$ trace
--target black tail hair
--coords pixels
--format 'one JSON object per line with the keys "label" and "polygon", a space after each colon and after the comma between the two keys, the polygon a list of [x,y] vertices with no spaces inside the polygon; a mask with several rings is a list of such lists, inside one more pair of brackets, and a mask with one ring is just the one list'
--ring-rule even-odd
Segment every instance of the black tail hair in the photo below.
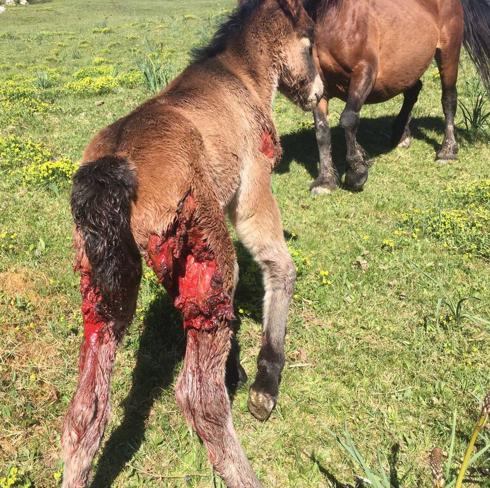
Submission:
{"label": "black tail hair", "polygon": [[464,22],[465,26],[464,45],[470,57],[474,63],[481,77],[487,91],[490,96],[490,0],[462,0],[462,4],[464,11]]}
{"label": "black tail hair", "polygon": [[72,214],[78,231],[80,232],[84,242],[84,250],[91,266],[91,279],[93,284],[98,287],[104,297],[112,296],[131,284],[141,271],[141,258],[130,227],[131,205],[136,196],[137,182],[135,173],[129,166],[126,160],[112,156],[108,156],[86,164],[79,168],[74,177],[71,199]]}

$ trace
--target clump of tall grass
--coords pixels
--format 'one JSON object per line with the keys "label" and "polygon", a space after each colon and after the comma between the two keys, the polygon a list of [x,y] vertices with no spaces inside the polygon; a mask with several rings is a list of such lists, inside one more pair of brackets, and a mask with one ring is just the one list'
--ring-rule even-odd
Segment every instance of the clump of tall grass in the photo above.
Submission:
{"label": "clump of tall grass", "polygon": [[482,86],[479,78],[473,78],[465,82],[468,94],[466,103],[460,100],[459,104],[463,118],[463,122],[470,138],[474,140],[483,135],[486,129],[488,128],[490,120],[490,107],[487,102],[488,96],[485,90]]}
{"label": "clump of tall grass", "polygon": [[[490,393],[489,391],[484,400],[480,414],[467,446],[464,457],[459,469],[455,470],[453,466],[455,458],[457,416],[453,414],[452,426],[449,450],[447,455],[438,447],[434,448],[430,454],[429,461],[434,488],[462,488],[464,479],[469,467],[475,465],[479,459],[490,450],[490,439],[486,438],[483,445],[475,452],[475,447],[479,435],[487,424],[490,414]],[[349,431],[346,428],[342,435],[331,433],[347,456],[358,471],[356,478],[356,488],[404,488],[404,484],[410,472],[410,468],[401,478],[396,474],[396,455],[390,460],[378,450],[377,453],[377,466],[370,465],[357,447]]]}
{"label": "clump of tall grass", "polygon": [[177,69],[174,61],[172,58],[172,52],[165,49],[162,43],[156,44],[150,40],[145,39],[145,56],[137,62],[137,66],[142,75],[146,88],[152,93],[156,93],[162,90],[177,75]]}

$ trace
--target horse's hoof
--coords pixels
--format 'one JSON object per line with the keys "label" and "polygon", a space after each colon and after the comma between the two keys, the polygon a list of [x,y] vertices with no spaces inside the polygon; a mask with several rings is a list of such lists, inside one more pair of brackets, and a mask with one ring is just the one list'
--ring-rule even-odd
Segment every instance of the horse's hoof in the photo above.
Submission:
{"label": "horse's hoof", "polygon": [[338,185],[336,181],[334,182],[323,179],[317,178],[310,186],[310,191],[313,196],[323,195],[327,195],[333,193],[337,189]]}
{"label": "horse's hoof", "polygon": [[439,158],[437,159],[436,160],[436,164],[441,165],[441,166],[449,164],[454,162],[455,160],[455,158]]}
{"label": "horse's hoof", "polygon": [[457,160],[457,156],[458,155],[449,153],[439,152],[436,157],[436,163],[440,165],[445,165],[453,162]]}
{"label": "horse's hoof", "polygon": [[368,172],[367,167],[365,170],[358,172],[348,170],[345,177],[344,186],[347,189],[354,192],[359,192],[363,191],[364,185],[368,178]]}
{"label": "horse's hoof", "polygon": [[411,137],[409,136],[407,136],[397,144],[397,147],[400,148],[409,148],[411,144]]}
{"label": "horse's hoof", "polygon": [[310,188],[310,192],[312,196],[328,195],[333,193],[335,190],[335,188],[333,188],[326,186],[313,186]]}
{"label": "horse's hoof", "polygon": [[261,421],[266,421],[269,417],[276,404],[275,398],[268,394],[264,392],[254,390],[251,386],[249,393],[248,404],[248,408],[251,414],[257,419]]}

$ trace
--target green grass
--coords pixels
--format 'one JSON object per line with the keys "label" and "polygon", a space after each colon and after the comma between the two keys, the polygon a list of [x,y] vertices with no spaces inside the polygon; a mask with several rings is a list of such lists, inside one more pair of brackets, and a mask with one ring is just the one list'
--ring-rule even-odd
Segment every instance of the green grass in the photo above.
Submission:
{"label": "green grass", "polygon": [[[248,455],[265,487],[330,487],[353,481],[360,474],[330,433],[348,431],[369,465],[376,466],[379,452],[385,461],[398,444],[397,467],[400,477],[409,472],[402,487],[431,486],[427,455],[435,444],[448,450],[454,409],[459,414],[454,457],[461,457],[478,412],[478,405],[489,387],[490,266],[487,260],[427,233],[400,229],[405,215],[443,210],[448,188],[471,189],[478,180],[490,178],[488,130],[478,137],[468,135],[458,114],[460,160],[441,167],[434,163],[435,149],[442,139],[442,112],[437,71],[432,66],[424,77],[424,88],[414,112],[414,140],[410,150],[389,149],[390,122],[401,106],[401,99],[363,109],[359,140],[376,160],[364,193],[353,194],[340,190],[330,197],[312,198],[306,190],[316,171],[316,154],[311,115],[302,113],[281,96],[274,105],[286,155],[272,180],[300,276],[290,315],[286,350],[287,360],[278,407],[267,423],[257,423],[246,410],[247,388],[239,389],[233,404],[234,423]],[[235,3],[231,0],[87,2],[53,0],[7,10],[0,18],[0,138],[14,136],[42,145],[54,161],[76,162],[91,135],[150,96],[138,67],[144,58],[167,60],[176,73],[187,64],[189,50],[209,37],[222,16]],[[75,386],[78,348],[82,336],[77,275],[72,272],[71,222],[67,178],[41,185],[19,176],[32,161],[17,161],[13,168],[0,162],[0,479],[16,468],[19,483],[46,488],[59,485],[61,424]],[[119,352],[112,388],[113,411],[96,477],[98,487],[107,486],[108,476],[116,487],[211,487],[215,482],[200,440],[189,431],[174,401],[173,384],[181,365],[183,341],[179,318],[149,272],[145,274],[137,316]],[[240,248],[241,280],[236,303],[242,319],[240,338],[244,368],[252,378],[260,342],[261,288],[258,269]],[[343,104],[335,100],[331,106],[335,160],[342,161],[346,149],[338,123]],[[472,94],[466,88],[476,74],[465,57],[459,83],[461,101],[471,104]],[[472,486],[490,487],[481,470]],[[478,466],[489,469],[488,455]]]}

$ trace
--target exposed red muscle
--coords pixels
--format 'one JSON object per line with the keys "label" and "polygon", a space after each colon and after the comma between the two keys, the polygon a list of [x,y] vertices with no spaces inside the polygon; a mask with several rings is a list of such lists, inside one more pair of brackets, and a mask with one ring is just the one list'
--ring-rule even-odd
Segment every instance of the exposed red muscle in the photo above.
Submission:
{"label": "exposed red muscle", "polygon": [[105,326],[107,322],[98,311],[102,300],[100,292],[91,284],[90,275],[89,273],[82,271],[81,274],[81,282],[80,286],[82,297],[82,311],[84,326],[85,341],[92,343],[98,335],[101,329]]}
{"label": "exposed red muscle", "polygon": [[276,154],[276,150],[274,142],[272,135],[269,131],[264,131],[262,135],[261,142],[261,146],[260,151],[270,159],[275,158]]}
{"label": "exposed red muscle", "polygon": [[192,196],[188,195],[185,200],[173,227],[162,236],[152,234],[149,239],[147,251],[147,264],[152,267],[172,298],[176,308],[183,313],[185,329],[212,330],[219,324],[220,320],[233,318],[233,310],[230,298],[223,290],[223,280],[214,255],[207,243],[204,235],[193,218],[195,207],[195,202]]}

